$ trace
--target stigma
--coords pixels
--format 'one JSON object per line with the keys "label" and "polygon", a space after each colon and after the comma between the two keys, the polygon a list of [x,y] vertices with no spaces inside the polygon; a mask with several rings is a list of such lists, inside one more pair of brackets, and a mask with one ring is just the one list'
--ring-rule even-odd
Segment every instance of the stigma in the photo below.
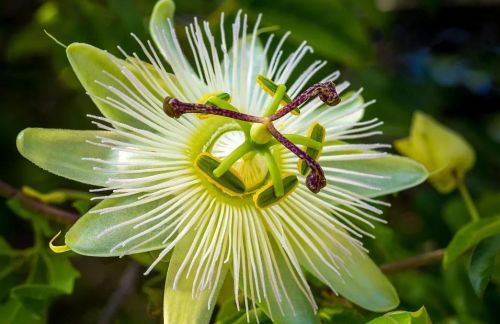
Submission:
{"label": "stigma", "polygon": [[[280,144],[300,159],[298,167],[300,173],[306,176],[306,185],[311,192],[317,193],[326,186],[326,179],[323,171],[318,161],[325,137],[325,129],[318,123],[313,124],[307,136],[295,134],[283,134],[275,127],[275,122],[291,113],[295,115],[300,114],[300,109],[303,104],[316,97],[329,106],[334,106],[339,104],[341,100],[336,90],[335,84],[331,81],[315,84],[292,100],[286,93],[286,85],[278,84],[260,74],[256,80],[263,90],[272,96],[272,100],[265,109],[262,116],[255,116],[241,112],[230,103],[230,95],[226,93],[220,93],[206,96],[197,103],[187,103],[171,97],[165,97],[163,104],[163,109],[166,115],[172,118],[180,118],[185,114],[196,114],[200,116],[219,116],[231,119],[238,123],[245,135],[245,141],[225,158],[221,161],[208,157],[206,152],[198,161],[198,166],[204,173],[208,173],[210,181],[222,186],[224,190],[243,194],[247,192],[236,174],[231,170],[231,166],[238,160],[251,152],[258,152],[264,155],[267,162],[272,186],[256,191],[266,197],[254,196],[254,202],[275,202],[268,197],[280,198],[286,194],[285,183],[290,184],[288,189],[295,187],[296,181],[292,181],[289,174],[283,175],[269,150],[272,146]],[[304,145],[301,149],[298,145]]]}

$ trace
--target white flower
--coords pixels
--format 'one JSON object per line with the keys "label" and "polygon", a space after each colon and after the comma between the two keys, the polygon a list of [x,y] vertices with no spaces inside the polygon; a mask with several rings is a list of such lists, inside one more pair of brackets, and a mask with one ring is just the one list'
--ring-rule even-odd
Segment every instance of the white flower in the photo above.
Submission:
{"label": "white flower", "polygon": [[[367,309],[385,311],[398,305],[397,295],[391,285],[367,256],[360,240],[376,222],[384,222],[378,206],[387,204],[371,197],[413,186],[425,179],[425,172],[419,164],[375,150],[388,147],[384,144],[346,144],[345,140],[359,140],[379,133],[380,120],[360,121],[365,108],[374,101],[364,103],[360,91],[345,94],[349,82],[339,82],[335,89],[342,99],[337,106],[329,106],[315,96],[300,107],[300,115],[287,114],[277,120],[251,124],[227,117],[178,113],[181,105],[218,103],[219,108],[236,109],[241,113],[259,117],[272,116],[281,100],[285,104],[299,97],[326,64],[317,60],[303,71],[297,71],[297,66],[311,49],[304,41],[294,53],[286,55],[282,48],[288,33],[280,39],[271,34],[262,44],[259,33],[260,15],[250,31],[246,15],[238,13],[229,35],[225,35],[224,19],[221,15],[220,37],[215,37],[206,22],[195,21],[185,29],[194,64],[190,64],[180,45],[171,22],[162,15],[173,12],[171,1],[161,1],[153,13],[151,28],[157,50],[150,42],[142,43],[135,35],[142,54],[128,54],[120,48],[125,61],[85,44],[72,44],[67,49],[69,59],[78,77],[104,116],[89,115],[102,131],[72,131],[28,129],[19,134],[18,147],[22,154],[44,169],[72,179],[99,186],[99,204],[73,226],[66,236],[66,244],[77,253],[98,256],[116,256],[158,250],[158,256],[145,273],[150,272],[161,260],[170,258],[165,295],[165,322],[208,321],[222,283],[231,276],[237,305],[247,310],[260,305],[275,322],[312,322],[317,307],[305,275],[304,268],[338,293]],[[298,168],[304,168],[296,154],[274,139],[277,132],[302,147],[306,153],[315,155],[327,185],[323,188],[312,188]],[[312,125],[327,133],[325,137],[307,134]],[[332,72],[320,82],[339,81],[339,72]],[[284,85],[279,90],[266,87]],[[275,95],[271,97],[261,86]]]}

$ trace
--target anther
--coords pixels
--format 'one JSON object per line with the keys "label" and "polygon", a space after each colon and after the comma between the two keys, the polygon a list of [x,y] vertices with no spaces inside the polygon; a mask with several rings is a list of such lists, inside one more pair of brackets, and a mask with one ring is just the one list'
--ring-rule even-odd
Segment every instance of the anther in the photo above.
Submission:
{"label": "anther", "polygon": [[268,129],[275,139],[307,164],[311,170],[306,179],[306,184],[310,191],[314,193],[318,193],[322,188],[326,186],[326,179],[323,171],[319,163],[312,158],[298,147],[286,138],[274,127],[273,123],[268,123],[267,126]]}

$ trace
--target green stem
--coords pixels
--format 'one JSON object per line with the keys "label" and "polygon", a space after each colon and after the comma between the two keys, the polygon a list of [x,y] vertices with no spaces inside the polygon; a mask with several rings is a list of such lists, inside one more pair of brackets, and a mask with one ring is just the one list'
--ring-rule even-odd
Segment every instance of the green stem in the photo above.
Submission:
{"label": "green stem", "polygon": [[239,146],[230,153],[213,172],[213,173],[217,178],[221,176],[238,160],[244,156],[244,155],[252,150],[252,146],[247,142],[245,142]]}
{"label": "green stem", "polygon": [[464,181],[463,181],[459,183],[458,188],[461,195],[463,199],[469,214],[473,223],[479,221],[480,217],[476,207],[466,186]]}
{"label": "green stem", "polygon": [[280,169],[273,155],[269,150],[265,150],[263,153],[266,160],[266,161],[273,184],[276,197],[282,197],[284,194],[284,188],[283,181],[282,181]]}
{"label": "green stem", "polygon": [[286,138],[295,144],[302,145],[312,148],[319,151],[322,149],[322,143],[305,136],[293,134],[284,134],[285,138]]}
{"label": "green stem", "polygon": [[286,92],[286,86],[282,84],[278,85],[278,86],[271,102],[266,109],[263,116],[266,117],[273,115],[277,110],[281,101],[282,101],[284,96]]}
{"label": "green stem", "polygon": [[81,216],[77,214],[70,212],[45,204],[38,200],[33,198],[26,195],[21,191],[0,180],[0,196],[4,197],[8,199],[18,199],[24,206],[32,211],[43,215],[58,222],[72,224]]}

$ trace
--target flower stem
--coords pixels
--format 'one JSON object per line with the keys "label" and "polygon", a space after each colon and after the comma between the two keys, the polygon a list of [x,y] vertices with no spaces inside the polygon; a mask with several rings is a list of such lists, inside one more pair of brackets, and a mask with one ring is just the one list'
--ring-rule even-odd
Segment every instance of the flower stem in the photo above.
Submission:
{"label": "flower stem", "polygon": [[0,196],[4,197],[8,199],[12,198],[17,199],[27,208],[33,211],[41,214],[49,218],[61,223],[70,224],[74,223],[80,216],[80,215],[61,209],[45,204],[42,202],[26,195],[21,191],[0,180]]}
{"label": "flower stem", "polygon": [[466,186],[464,181],[463,181],[459,183],[458,188],[463,200],[465,204],[472,221],[473,222],[475,222],[479,221],[480,217],[474,202]]}
{"label": "flower stem", "polygon": [[236,161],[244,156],[244,155],[252,150],[252,146],[248,143],[244,142],[230,153],[213,172],[213,173],[217,178],[223,175]]}
{"label": "flower stem", "polygon": [[381,265],[380,269],[386,274],[394,273],[417,268],[430,264],[435,263],[441,261],[444,255],[444,249],[440,249],[432,251],[426,253],[405,259],[398,261]]}
{"label": "flower stem", "polygon": [[278,197],[282,197],[284,194],[284,187],[279,167],[274,157],[270,151],[266,149],[263,153],[266,160],[266,161],[274,188],[275,194]]}

